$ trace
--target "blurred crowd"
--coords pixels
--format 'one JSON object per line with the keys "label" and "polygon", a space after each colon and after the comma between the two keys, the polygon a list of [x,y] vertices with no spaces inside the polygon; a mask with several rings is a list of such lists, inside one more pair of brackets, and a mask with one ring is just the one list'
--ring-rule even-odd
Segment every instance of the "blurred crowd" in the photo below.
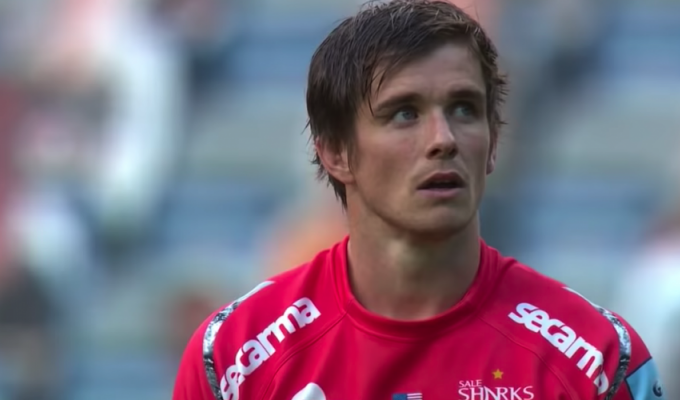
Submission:
{"label": "blurred crowd", "polygon": [[[300,264],[345,235],[344,216],[331,191],[315,180],[305,128],[304,88],[307,64],[316,46],[337,21],[360,6],[359,0],[4,0],[0,2],[0,280],[0,399],[160,400],[169,398],[178,358],[190,334],[211,311],[241,294],[265,277]],[[598,303],[622,314],[637,328],[655,355],[670,386],[680,374],[680,340],[674,333],[680,326],[680,135],[680,1],[546,0],[457,0],[495,37],[512,85],[499,163],[482,208],[483,234],[487,242],[539,270],[564,281]],[[680,387],[669,387],[669,398],[680,398]]]}

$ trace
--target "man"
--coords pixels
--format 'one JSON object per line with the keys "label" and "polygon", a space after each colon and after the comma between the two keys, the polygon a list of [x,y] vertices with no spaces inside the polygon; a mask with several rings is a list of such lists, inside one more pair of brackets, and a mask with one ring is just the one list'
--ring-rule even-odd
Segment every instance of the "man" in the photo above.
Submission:
{"label": "man", "polygon": [[494,170],[505,81],[498,71],[496,50],[480,26],[460,9],[444,1],[396,0],[384,4],[374,3],[340,24],[321,44],[312,59],[308,82],[307,104],[318,167],[329,180],[347,211],[349,237],[304,265],[265,282],[207,319],[188,344],[177,378],[173,400],[309,400],[330,399],[375,400],[383,399],[466,400],[656,400],[664,397],[653,361],[638,335],[621,318],[591,303],[562,285],[502,255],[481,241],[477,214],[487,175]]}

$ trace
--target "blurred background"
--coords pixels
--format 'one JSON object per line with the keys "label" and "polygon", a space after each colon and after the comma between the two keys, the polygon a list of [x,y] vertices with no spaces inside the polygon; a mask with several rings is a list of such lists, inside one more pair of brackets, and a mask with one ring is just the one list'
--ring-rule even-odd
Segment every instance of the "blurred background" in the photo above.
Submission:
{"label": "blurred background", "polygon": [[[154,400],[169,399],[180,354],[190,334],[211,311],[240,295],[266,277],[303,262],[345,235],[342,213],[330,190],[315,181],[307,139],[304,97],[306,69],[314,49],[339,19],[357,10],[357,0],[4,0],[0,1],[0,349],[0,400]],[[510,124],[503,134],[499,164],[482,209],[483,233],[489,243],[540,271],[565,281],[594,301],[621,313],[638,329],[660,363],[668,385],[677,384],[680,365],[680,257],[680,2],[668,0],[464,0],[456,2],[477,17],[496,40],[513,86],[506,112]],[[669,398],[680,398],[680,390],[669,387]]]}

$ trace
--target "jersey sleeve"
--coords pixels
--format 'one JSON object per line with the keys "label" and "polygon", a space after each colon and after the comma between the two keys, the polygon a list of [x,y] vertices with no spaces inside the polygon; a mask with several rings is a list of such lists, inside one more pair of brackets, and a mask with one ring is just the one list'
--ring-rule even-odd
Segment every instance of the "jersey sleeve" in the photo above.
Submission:
{"label": "jersey sleeve", "polygon": [[206,321],[195,331],[186,348],[181,360],[175,382],[172,400],[218,400],[213,393],[207,377],[206,369],[203,357],[203,343],[208,321]]}
{"label": "jersey sleeve", "polygon": [[[617,317],[625,331],[624,335],[619,335],[619,350],[608,356],[607,373],[610,377],[610,381],[618,385],[615,392],[597,397],[603,400],[667,400],[656,364],[647,347],[638,334],[624,319]],[[623,370],[627,359],[629,359],[627,369]],[[625,339],[629,339],[629,346],[625,343]],[[626,347],[630,349],[628,355],[625,350]]]}
{"label": "jersey sleeve", "polygon": [[[261,283],[249,292],[212,314],[196,331],[190,340],[181,361],[175,383],[172,400],[249,400],[248,396],[239,396],[239,387],[245,378],[241,370],[234,365],[234,355],[240,359],[238,351],[250,336],[249,315],[245,301],[266,287],[272,285],[274,281],[266,281]],[[244,311],[239,314],[238,321],[234,318],[237,310]]]}

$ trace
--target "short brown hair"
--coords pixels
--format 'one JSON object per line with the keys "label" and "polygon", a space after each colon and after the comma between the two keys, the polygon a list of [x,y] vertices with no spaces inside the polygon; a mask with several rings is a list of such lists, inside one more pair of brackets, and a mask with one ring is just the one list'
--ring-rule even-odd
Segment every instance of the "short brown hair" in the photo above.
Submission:
{"label": "short brown hair", "polygon": [[[459,7],[442,0],[393,0],[385,3],[376,1],[367,3],[358,14],[343,20],[324,40],[313,55],[309,71],[306,101],[312,141],[320,141],[338,151],[346,147],[351,147],[357,113],[364,101],[370,98],[378,71],[380,76],[379,84],[406,64],[424,56],[440,46],[453,41],[465,41],[479,58],[486,88],[488,116],[492,134],[497,135],[502,124],[500,109],[507,91],[505,77],[500,74],[497,62],[498,55],[495,46],[479,24]],[[328,174],[321,162],[319,155],[315,154],[313,163],[318,166],[318,175],[320,179],[326,178],[345,208],[346,206],[346,191],[343,184]],[[386,66],[385,70],[377,70]]]}

